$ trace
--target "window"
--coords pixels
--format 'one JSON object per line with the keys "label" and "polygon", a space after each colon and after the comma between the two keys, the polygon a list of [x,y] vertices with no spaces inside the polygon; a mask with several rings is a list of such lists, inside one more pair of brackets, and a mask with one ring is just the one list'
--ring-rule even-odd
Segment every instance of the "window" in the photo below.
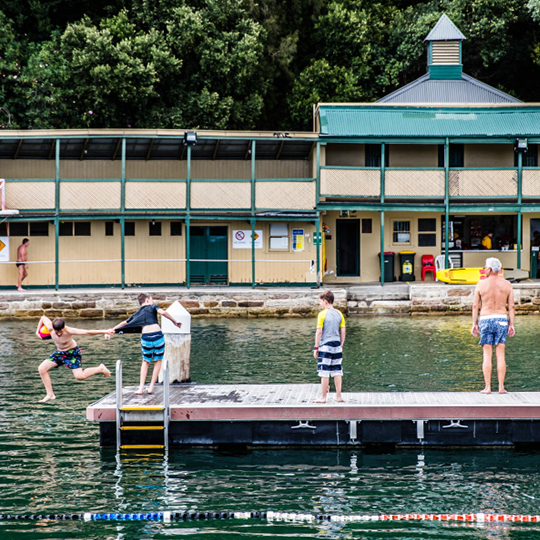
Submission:
{"label": "window", "polygon": [[73,222],[60,222],[59,225],[59,236],[73,236]]}
{"label": "window", "polygon": [[171,221],[170,224],[170,236],[181,236],[182,234],[182,222],[178,221]]}
{"label": "window", "polygon": [[[365,144],[365,166],[370,167],[381,167],[381,162],[382,146],[379,144]],[[385,145],[385,167],[389,167],[389,145]]]}
{"label": "window", "polygon": [[45,237],[49,235],[49,222],[30,222],[30,236]]}
{"label": "window", "polygon": [[[449,167],[464,167],[464,144],[449,144]],[[445,167],[444,158],[444,145],[439,145],[438,150],[438,167]]]}
{"label": "window", "polygon": [[[538,144],[528,144],[528,151],[523,153],[522,162],[522,167],[538,167]],[[517,167],[518,165],[518,152],[514,152],[514,166]]]}
{"label": "window", "polygon": [[371,234],[372,232],[372,219],[370,218],[366,218],[361,220],[362,232],[364,234]]}
{"label": "window", "polygon": [[3,221],[4,222],[0,222],[0,236],[8,236],[7,231],[7,222]]}
{"label": "window", "polygon": [[114,234],[114,222],[105,222],[105,235],[108,236],[113,236]]}
{"label": "window", "polygon": [[288,224],[284,223],[275,223],[270,225],[270,233],[269,248],[279,250],[288,250],[289,246]]}
{"label": "window", "polygon": [[12,236],[16,236],[27,237],[28,235],[28,222],[10,222],[9,227],[9,235]]}
{"label": "window", "polygon": [[418,218],[418,246],[423,247],[432,247],[436,246],[436,219],[432,218]]}
{"label": "window", "polygon": [[74,224],[74,230],[75,236],[91,236],[91,222],[77,221]]}
{"label": "window", "polygon": [[393,221],[393,243],[410,243],[411,239],[410,228],[410,221]]}
{"label": "window", "polygon": [[161,222],[151,221],[149,224],[149,235],[152,236],[161,236]]}
{"label": "window", "polygon": [[135,236],[135,222],[125,222],[124,225],[124,235],[127,236]]}

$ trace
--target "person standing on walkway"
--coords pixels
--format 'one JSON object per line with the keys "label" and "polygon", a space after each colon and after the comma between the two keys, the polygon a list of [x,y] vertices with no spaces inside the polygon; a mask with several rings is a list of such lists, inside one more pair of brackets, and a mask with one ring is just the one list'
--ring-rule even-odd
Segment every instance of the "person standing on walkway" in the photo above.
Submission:
{"label": "person standing on walkway", "polygon": [[333,377],[336,390],[336,401],[343,402],[341,393],[343,372],[342,367],[342,349],[346,338],[345,320],[343,314],[333,307],[334,299],[334,295],[330,290],[320,295],[320,304],[323,309],[318,315],[316,332],[315,336],[314,357],[318,359],[317,368],[318,374],[321,379],[321,397],[314,402],[317,403],[326,403],[327,396],[329,389],[329,378]]}
{"label": "person standing on walkway", "polygon": [[18,279],[17,290],[22,291],[26,290],[22,288],[22,281],[26,278],[28,274],[27,269],[28,268],[27,261],[27,248],[29,245],[29,238],[24,238],[21,245],[17,248],[17,260],[16,264],[18,272]]}
{"label": "person standing on walkway", "polygon": [[112,330],[84,330],[66,326],[63,318],[55,318],[52,322],[47,316],[42,316],[38,324],[36,332],[37,336],[41,339],[40,330],[43,325],[47,328],[57,348],[48,358],[42,362],[38,369],[46,390],[46,396],[40,402],[45,402],[56,399],[53,389],[49,371],[62,365],[72,370],[74,377],[78,380],[83,380],[96,374],[101,373],[106,377],[110,377],[111,374],[104,364],[94,367],[83,369],[81,363],[82,352],[73,338],[74,335],[88,335],[111,334]]}
{"label": "person standing on walkway", "polygon": [[501,262],[496,258],[487,258],[485,265],[486,279],[479,281],[475,289],[472,313],[473,324],[471,332],[474,337],[480,336],[479,344],[483,346],[483,371],[485,386],[481,393],[491,394],[492,355],[494,346],[497,363],[498,391],[501,395],[507,393],[504,386],[506,372],[505,351],[506,336],[515,336],[514,319],[515,312],[513,286],[506,280],[498,275],[501,269]]}

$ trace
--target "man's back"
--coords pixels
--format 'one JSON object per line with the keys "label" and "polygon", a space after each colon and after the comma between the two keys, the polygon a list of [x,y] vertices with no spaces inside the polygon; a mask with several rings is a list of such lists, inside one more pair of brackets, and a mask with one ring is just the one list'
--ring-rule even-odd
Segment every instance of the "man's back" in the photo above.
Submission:
{"label": "man's back", "polygon": [[[490,276],[484,280],[479,282],[477,286],[477,293],[480,295],[481,307],[480,315],[507,314],[507,303],[510,303],[510,298],[513,292],[511,284],[503,278],[498,276]],[[511,302],[513,303],[513,297]]]}

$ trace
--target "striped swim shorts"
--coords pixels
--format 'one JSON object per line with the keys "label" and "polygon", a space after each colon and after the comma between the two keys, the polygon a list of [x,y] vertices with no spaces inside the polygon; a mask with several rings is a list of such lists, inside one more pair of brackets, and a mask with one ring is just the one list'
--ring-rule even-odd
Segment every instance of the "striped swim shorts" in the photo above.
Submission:
{"label": "striped swim shorts", "polygon": [[500,343],[505,344],[508,330],[508,318],[504,315],[490,315],[486,316],[481,316],[479,320],[480,338],[479,345],[490,345],[495,346]]}
{"label": "striped swim shorts", "polygon": [[317,369],[319,377],[330,377],[341,376],[343,375],[342,364],[342,349],[340,341],[332,341],[319,346]]}
{"label": "striped swim shorts", "polygon": [[141,341],[143,360],[149,363],[153,361],[159,361],[163,360],[165,347],[165,342],[163,333],[159,331],[150,333],[142,334]]}

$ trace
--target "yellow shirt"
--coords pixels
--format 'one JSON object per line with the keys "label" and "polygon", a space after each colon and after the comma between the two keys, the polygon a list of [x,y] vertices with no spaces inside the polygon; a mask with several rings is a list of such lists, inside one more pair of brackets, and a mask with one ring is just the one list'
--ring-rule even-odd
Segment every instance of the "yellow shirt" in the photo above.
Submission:
{"label": "yellow shirt", "polygon": [[490,250],[492,249],[492,241],[491,239],[487,234],[482,240],[481,244],[485,249]]}

